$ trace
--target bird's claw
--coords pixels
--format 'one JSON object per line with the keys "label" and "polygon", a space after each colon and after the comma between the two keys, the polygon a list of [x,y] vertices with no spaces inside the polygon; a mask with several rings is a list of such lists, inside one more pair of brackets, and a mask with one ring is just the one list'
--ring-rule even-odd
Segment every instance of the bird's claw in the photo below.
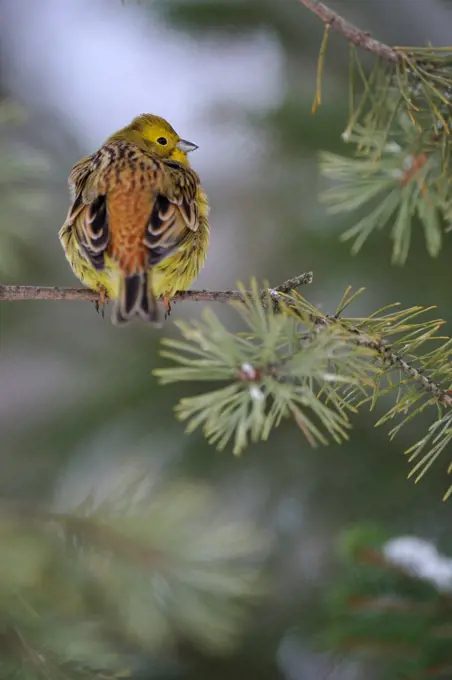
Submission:
{"label": "bird's claw", "polygon": [[103,286],[99,287],[99,297],[100,298],[95,301],[95,308],[97,313],[101,312],[102,318],[105,318],[105,310],[106,304],[108,301],[108,296],[106,290]]}
{"label": "bird's claw", "polygon": [[165,310],[165,314],[164,317],[165,321],[168,319],[171,314],[172,308],[168,295],[164,295],[163,298],[163,302]]}

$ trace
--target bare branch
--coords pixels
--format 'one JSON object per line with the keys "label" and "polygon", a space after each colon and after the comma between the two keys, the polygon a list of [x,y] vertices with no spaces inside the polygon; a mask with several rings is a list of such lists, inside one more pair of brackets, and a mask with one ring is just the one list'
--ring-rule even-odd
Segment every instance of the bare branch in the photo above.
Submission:
{"label": "bare branch", "polygon": [[[100,293],[89,289],[30,286],[14,285],[0,285],[0,301],[47,300],[86,301],[100,301]],[[172,301],[203,301],[228,302],[234,300],[243,300],[244,296],[240,291],[234,290],[219,291],[197,290],[183,291],[177,293]],[[278,293],[286,293],[302,285],[311,283],[313,279],[313,272],[308,272],[287,280],[272,290]]]}
{"label": "bare branch", "polygon": [[65,288],[17,285],[0,285],[0,301],[38,300],[71,300],[100,301],[100,294],[90,289]]}
{"label": "bare branch", "polygon": [[347,40],[355,45],[376,55],[387,61],[393,62],[397,62],[400,57],[397,51],[393,49],[389,46],[372,38],[369,33],[358,28],[346,20],[334,11],[330,9],[323,3],[316,0],[299,0],[304,6],[318,16],[323,23],[327,24],[334,30],[342,34]]}

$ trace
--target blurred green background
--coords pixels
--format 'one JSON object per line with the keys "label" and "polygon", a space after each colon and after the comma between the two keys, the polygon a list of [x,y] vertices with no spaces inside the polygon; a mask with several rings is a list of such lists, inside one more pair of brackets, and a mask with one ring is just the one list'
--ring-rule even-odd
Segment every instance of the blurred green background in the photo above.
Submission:
{"label": "blurred green background", "polygon": [[[322,108],[311,116],[317,58],[322,32],[322,24],[295,0],[166,0],[136,3],[111,0],[2,0],[0,31],[0,260],[2,283],[49,285],[77,285],[56,237],[68,207],[66,178],[76,158],[97,148],[110,133],[144,110],[167,117],[181,135],[200,145],[192,159],[210,199],[212,237],[209,259],[196,287],[222,289],[256,276],[276,284],[303,271],[314,270],[314,283],[302,293],[325,312],[333,311],[347,284],[368,289],[350,312],[363,316],[388,303],[439,305],[441,317],[451,320],[450,282],[451,238],[435,261],[428,257],[421,232],[416,235],[405,267],[390,266],[391,245],[387,231],[374,235],[356,258],[339,239],[348,218],[330,218],[317,195],[326,184],[317,171],[318,151],[346,152],[339,138],[347,122],[347,45],[340,35],[332,35],[326,59]],[[176,334],[172,319],[200,316],[203,304],[179,303],[161,332],[136,325],[117,330],[88,303],[40,302],[1,303],[0,407],[1,451],[0,489],[3,500],[38,501],[69,510],[91,494],[107,496],[124,471],[139,465],[155,489],[189,481],[210,494],[209,515],[256,527],[267,548],[262,563],[266,571],[267,594],[237,632],[235,644],[219,652],[180,638],[170,667],[151,664],[147,677],[292,679],[360,677],[355,665],[344,665],[318,651],[324,593],[335,577],[336,539],[342,528],[369,521],[381,523],[392,533],[415,534],[434,541],[445,552],[451,554],[450,507],[442,505],[447,461],[440,461],[418,486],[405,479],[409,468],[402,451],[416,440],[427,421],[416,421],[391,443],[384,428],[374,429],[375,413],[356,417],[350,443],[311,450],[294,423],[285,422],[265,444],[253,445],[241,459],[208,447],[199,433],[187,436],[171,412],[178,399],[191,391],[189,385],[160,388],[150,372],[159,364],[159,338]],[[439,0],[335,0],[329,5],[391,44],[448,44],[452,16],[449,3]],[[234,327],[235,319],[226,308],[214,309]]]}

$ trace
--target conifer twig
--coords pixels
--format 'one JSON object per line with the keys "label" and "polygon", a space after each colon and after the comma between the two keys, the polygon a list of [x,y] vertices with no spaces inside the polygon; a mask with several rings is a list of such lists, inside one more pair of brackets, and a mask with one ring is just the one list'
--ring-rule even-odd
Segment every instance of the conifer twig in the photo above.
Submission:
{"label": "conifer twig", "polygon": [[399,60],[399,55],[396,50],[385,44],[372,38],[369,32],[363,31],[346,20],[336,12],[332,10],[323,3],[316,0],[299,0],[305,7],[318,16],[323,23],[327,24],[334,30],[341,33],[348,41],[361,48],[366,50],[387,61],[396,62]]}
{"label": "conifer twig", "polygon": [[[101,296],[98,292],[88,289],[32,286],[18,285],[0,285],[0,301],[47,300],[86,301],[99,301]],[[243,300],[245,294],[236,290],[215,291],[203,290],[193,290],[177,292],[173,301],[203,301],[226,302],[234,300]],[[311,283],[313,279],[313,272],[307,272],[289,279],[270,291],[277,293],[286,293],[302,285]]]}
{"label": "conifer twig", "polygon": [[[452,407],[452,391],[444,388],[430,377],[425,375],[391,347],[391,346],[380,339],[376,339],[369,336],[364,332],[356,328],[344,326],[345,330],[350,333],[351,341],[358,346],[365,347],[376,352],[382,364],[389,365],[394,368],[398,368],[406,377],[418,384],[421,389],[435,397],[439,403],[449,408]],[[323,328],[335,323],[341,323],[340,318],[327,316],[323,317],[313,317],[313,322],[319,331]]]}

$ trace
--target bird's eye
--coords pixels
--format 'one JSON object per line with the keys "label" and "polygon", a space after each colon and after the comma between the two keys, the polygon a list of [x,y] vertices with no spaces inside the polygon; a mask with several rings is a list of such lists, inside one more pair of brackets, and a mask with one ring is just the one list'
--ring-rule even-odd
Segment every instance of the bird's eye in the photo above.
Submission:
{"label": "bird's eye", "polygon": [[164,137],[159,137],[157,140],[157,142],[161,145],[167,145],[167,139]]}

